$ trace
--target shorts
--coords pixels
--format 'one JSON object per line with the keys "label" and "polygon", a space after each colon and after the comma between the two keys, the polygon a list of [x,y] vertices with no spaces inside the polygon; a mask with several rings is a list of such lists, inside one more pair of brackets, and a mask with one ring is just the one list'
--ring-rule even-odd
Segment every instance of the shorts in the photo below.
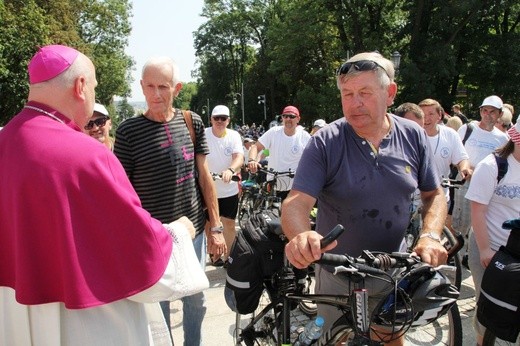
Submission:
{"label": "shorts", "polygon": [[235,195],[218,199],[219,215],[226,218],[234,220],[236,218],[238,211],[238,207],[239,199],[238,194]]}

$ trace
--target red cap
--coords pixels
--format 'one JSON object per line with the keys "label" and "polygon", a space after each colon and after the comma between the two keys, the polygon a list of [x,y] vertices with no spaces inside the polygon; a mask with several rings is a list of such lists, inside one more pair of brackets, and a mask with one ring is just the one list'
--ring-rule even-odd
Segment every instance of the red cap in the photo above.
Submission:
{"label": "red cap", "polygon": [[293,114],[297,116],[300,116],[299,110],[296,107],[292,106],[286,106],[283,110],[282,115],[285,114]]}
{"label": "red cap", "polygon": [[78,50],[62,45],[50,45],[41,47],[31,60],[28,66],[30,84],[40,83],[54,78],[69,68],[76,59],[79,54]]}

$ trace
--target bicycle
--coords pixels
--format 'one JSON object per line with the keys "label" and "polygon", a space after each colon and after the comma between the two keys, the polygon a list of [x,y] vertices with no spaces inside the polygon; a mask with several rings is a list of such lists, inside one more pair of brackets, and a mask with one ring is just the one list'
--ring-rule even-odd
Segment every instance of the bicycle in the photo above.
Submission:
{"label": "bicycle", "polygon": [[[290,302],[294,301],[309,300],[318,303],[336,306],[343,312],[343,316],[334,322],[330,330],[324,332],[315,345],[382,345],[370,339],[371,324],[387,325],[391,327],[392,332],[388,338],[394,338],[405,332],[405,339],[414,345],[462,345],[462,329],[460,317],[456,303],[459,293],[457,289],[446,280],[443,271],[453,269],[453,267],[445,265],[434,268],[408,253],[373,253],[365,250],[359,259],[346,255],[323,254],[322,258],[317,263],[335,266],[335,273],[339,275],[357,276],[370,275],[377,277],[388,277],[386,270],[393,268],[402,268],[403,270],[389,278],[394,286],[394,294],[390,294],[387,299],[381,300],[369,319],[368,306],[363,291],[353,290],[348,295],[300,294],[295,292],[294,278],[291,268],[286,259],[284,267],[269,280],[264,297],[267,304],[254,314],[248,324],[243,328],[237,323],[235,336],[236,345],[289,345],[294,338],[289,323]],[[421,322],[418,311],[414,311],[413,302],[420,297],[409,297],[401,284],[405,282],[415,282],[415,278],[422,278],[423,276],[444,278],[447,297],[436,316]],[[280,229],[268,228],[268,232],[280,233]],[[454,255],[461,247],[455,246],[450,256]],[[342,228],[339,224],[333,231],[339,236],[337,227]]]}

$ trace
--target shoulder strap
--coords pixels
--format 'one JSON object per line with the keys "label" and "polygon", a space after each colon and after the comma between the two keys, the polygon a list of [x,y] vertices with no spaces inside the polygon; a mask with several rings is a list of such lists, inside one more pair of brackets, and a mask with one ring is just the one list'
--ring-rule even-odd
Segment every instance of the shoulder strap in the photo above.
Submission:
{"label": "shoulder strap", "polygon": [[465,143],[470,136],[473,131],[474,127],[474,125],[470,121],[467,125],[467,129],[463,139],[462,140],[463,145],[465,145]]}
{"label": "shoulder strap", "polygon": [[196,137],[193,125],[193,120],[191,111],[187,110],[182,110],[183,116],[187,127],[190,134],[191,139],[195,148],[196,145]]}
{"label": "shoulder strap", "polygon": [[507,159],[494,154],[495,159],[498,167],[497,181],[497,185],[500,182],[507,172],[508,170],[508,164]]}

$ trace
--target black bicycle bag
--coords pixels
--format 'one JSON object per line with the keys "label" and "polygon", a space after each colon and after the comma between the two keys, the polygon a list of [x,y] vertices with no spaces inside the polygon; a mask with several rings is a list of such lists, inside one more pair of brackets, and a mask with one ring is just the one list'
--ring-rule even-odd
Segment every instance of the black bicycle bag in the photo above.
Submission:
{"label": "black bicycle bag", "polygon": [[229,306],[232,310],[241,314],[246,314],[251,313],[257,308],[264,286],[264,280],[270,278],[279,270],[283,267],[283,254],[285,243],[277,234],[273,233],[272,229],[279,223],[279,218],[273,213],[269,211],[263,211],[254,215],[246,223],[244,229],[238,231],[230,252],[227,270],[226,287],[233,291],[235,306]]}
{"label": "black bicycle bag", "polygon": [[[484,273],[481,286],[481,291],[477,306],[477,317],[479,322],[493,333],[497,337],[506,341],[515,342],[520,332],[520,229],[512,229],[506,246],[502,246],[496,253],[487,267]],[[520,219],[514,220],[520,223]]]}

